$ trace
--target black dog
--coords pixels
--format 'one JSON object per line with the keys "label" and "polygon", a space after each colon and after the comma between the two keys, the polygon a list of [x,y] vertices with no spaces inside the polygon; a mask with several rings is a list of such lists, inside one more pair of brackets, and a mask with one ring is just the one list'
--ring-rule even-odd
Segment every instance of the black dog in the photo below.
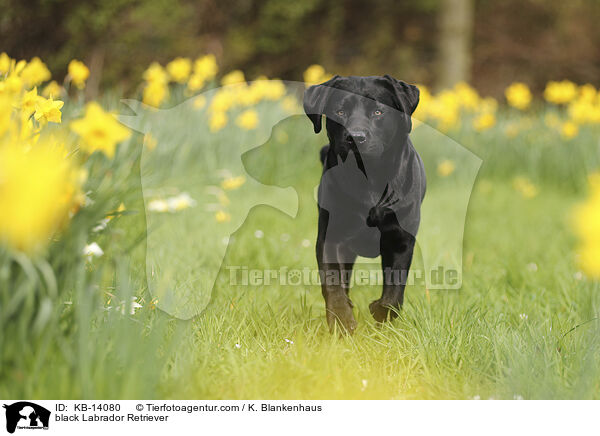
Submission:
{"label": "black dog", "polygon": [[419,101],[419,88],[386,75],[382,77],[335,77],[320,85],[312,86],[305,91],[304,109],[314,126],[315,134],[321,131],[322,115],[326,115],[326,129],[330,143],[321,150],[323,170],[318,196],[319,204],[319,219],[316,249],[328,324],[332,331],[338,322],[345,331],[352,333],[356,326],[348,293],[352,269],[357,256],[374,257],[381,255],[384,284],[381,298],[371,303],[369,307],[374,318],[379,322],[395,317],[403,302],[404,292],[420,219],[420,207],[425,194],[426,182],[424,167],[408,136],[412,126],[411,117]]}

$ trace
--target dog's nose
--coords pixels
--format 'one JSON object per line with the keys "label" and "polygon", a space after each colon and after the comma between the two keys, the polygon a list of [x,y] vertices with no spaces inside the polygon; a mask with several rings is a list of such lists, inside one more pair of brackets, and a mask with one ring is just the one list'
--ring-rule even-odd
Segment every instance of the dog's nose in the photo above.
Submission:
{"label": "dog's nose", "polygon": [[364,131],[349,131],[346,136],[346,140],[349,142],[353,141],[357,144],[362,144],[366,142],[367,138],[367,133]]}

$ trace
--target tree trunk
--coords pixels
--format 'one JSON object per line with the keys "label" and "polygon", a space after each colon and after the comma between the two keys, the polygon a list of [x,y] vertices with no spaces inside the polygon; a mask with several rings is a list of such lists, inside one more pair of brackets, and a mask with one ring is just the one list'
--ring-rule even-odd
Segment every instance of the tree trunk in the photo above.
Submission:
{"label": "tree trunk", "polygon": [[442,89],[450,87],[458,82],[470,80],[471,58],[471,48],[474,14],[474,0],[441,0],[441,6],[439,14],[439,33],[438,52],[439,58],[437,88]]}
{"label": "tree trunk", "polygon": [[99,89],[102,76],[102,73],[105,55],[104,47],[96,46],[91,49],[91,54],[89,58],[89,63],[90,75],[87,81],[85,92],[86,101],[95,100],[99,94]]}

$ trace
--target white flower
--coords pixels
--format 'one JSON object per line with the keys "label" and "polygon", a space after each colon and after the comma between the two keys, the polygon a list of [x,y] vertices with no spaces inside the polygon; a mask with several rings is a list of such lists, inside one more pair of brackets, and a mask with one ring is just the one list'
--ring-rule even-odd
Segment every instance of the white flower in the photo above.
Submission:
{"label": "white flower", "polygon": [[290,240],[290,235],[286,233],[283,233],[280,237],[281,241],[286,242]]}
{"label": "white flower", "polygon": [[107,225],[110,221],[110,219],[109,218],[105,218],[100,221],[99,224],[92,229],[93,232],[99,232],[105,229],[106,229]]}
{"label": "white flower", "polygon": [[135,313],[135,310],[144,307],[136,301],[137,299],[137,297],[132,297],[132,300],[129,313],[132,315],[136,314]]}
{"label": "white flower", "polygon": [[294,344],[295,343],[291,340],[286,338],[284,338],[284,341],[290,344]]}
{"label": "white flower", "polygon": [[196,201],[186,192],[184,192],[176,196],[169,198],[167,201],[168,209],[173,212],[183,210],[196,205]]}
{"label": "white flower", "polygon": [[538,271],[538,267],[536,263],[532,262],[532,263],[527,264],[527,268],[529,271],[536,272]]}
{"label": "white flower", "polygon": [[236,348],[240,349],[241,347],[242,346],[238,343],[236,343],[235,346]]}
{"label": "white flower", "polygon": [[528,315],[524,313],[521,313],[519,316],[521,320],[526,320],[528,319]]}
{"label": "white flower", "polygon": [[580,271],[576,271],[578,272],[574,273],[574,278],[579,281],[583,279],[583,277],[584,277],[582,272]]}
{"label": "white flower", "polygon": [[[129,307],[128,311],[130,315],[135,315],[136,308],[137,309],[144,307],[136,301],[137,297],[133,296],[131,300],[131,303]],[[117,307],[115,308],[123,315],[124,315],[126,310],[125,305],[125,301],[121,301]],[[112,306],[107,306],[104,310],[110,311],[112,308]]]}
{"label": "white flower", "polygon": [[100,247],[96,242],[93,242],[93,243],[86,245],[83,250],[83,254],[90,257],[101,257],[104,253],[102,249]]}
{"label": "white flower", "polygon": [[368,380],[364,379],[362,379],[361,384],[362,384],[361,391],[365,391],[368,385]]}
{"label": "white flower", "polygon": [[254,236],[258,239],[259,239],[263,238],[264,234],[262,230],[257,230],[254,232]]}
{"label": "white flower", "polygon": [[305,248],[310,246],[310,244],[311,244],[309,239],[304,239],[301,244],[302,244],[303,248],[304,246]]}
{"label": "white flower", "polygon": [[148,211],[157,212],[166,212],[169,210],[169,206],[167,202],[167,201],[161,199],[158,199],[150,201],[147,207]]}

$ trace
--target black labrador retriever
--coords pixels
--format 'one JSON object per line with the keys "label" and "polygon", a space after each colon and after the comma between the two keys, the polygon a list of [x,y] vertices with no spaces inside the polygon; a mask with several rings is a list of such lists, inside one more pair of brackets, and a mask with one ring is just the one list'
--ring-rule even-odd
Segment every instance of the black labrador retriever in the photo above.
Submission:
{"label": "black labrador retriever", "polygon": [[322,115],[326,115],[326,127],[329,144],[321,150],[323,172],[318,192],[319,215],[316,251],[328,324],[332,332],[337,324],[346,332],[352,333],[356,327],[351,301],[348,295],[353,266],[357,256],[374,257],[381,255],[383,284],[382,297],[370,303],[369,310],[377,322],[395,318],[403,302],[405,288],[420,220],[420,209],[426,189],[426,179],[423,163],[413,146],[408,136],[412,126],[411,117],[419,102],[419,91],[416,87],[386,75],[382,77],[334,77],[328,81],[308,88],[304,96],[304,109],[314,126],[315,134],[321,131]]}

